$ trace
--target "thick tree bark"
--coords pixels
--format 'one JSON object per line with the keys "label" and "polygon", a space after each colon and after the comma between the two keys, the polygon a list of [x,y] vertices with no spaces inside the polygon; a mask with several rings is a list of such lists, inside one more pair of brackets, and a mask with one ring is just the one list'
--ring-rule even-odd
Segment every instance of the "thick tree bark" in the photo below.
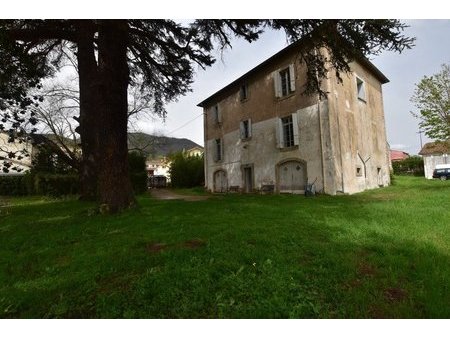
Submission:
{"label": "thick tree bark", "polygon": [[77,23],[77,47],[78,45],[77,55],[79,79],[79,85],[80,105],[79,132],[81,137],[82,159],[79,168],[80,190],[81,199],[86,200],[95,200],[97,197],[97,183],[96,156],[98,147],[94,126],[98,125],[95,120],[97,118],[98,102],[98,82],[97,62],[95,58],[94,43],[94,38],[95,30],[91,20],[82,20]]}
{"label": "thick tree bark", "polygon": [[127,60],[128,26],[126,20],[102,20],[99,25],[98,44],[98,68],[100,85],[99,92],[100,103],[98,107],[95,128],[96,132],[98,150],[97,165],[99,200],[102,209],[106,209],[110,212],[116,212],[134,205],[135,201],[129,175],[127,137],[127,90],[129,78],[129,71]]}

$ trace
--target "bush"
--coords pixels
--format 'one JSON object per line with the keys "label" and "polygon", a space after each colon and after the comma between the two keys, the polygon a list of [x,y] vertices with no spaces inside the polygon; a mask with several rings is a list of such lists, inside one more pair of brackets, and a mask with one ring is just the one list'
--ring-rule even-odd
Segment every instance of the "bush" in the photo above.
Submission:
{"label": "bush", "polygon": [[37,194],[40,195],[47,195],[57,197],[65,195],[70,195],[78,193],[78,176],[74,174],[58,174],[38,173],[32,174],[28,173],[24,175],[6,176],[0,176],[0,195],[16,196]]}
{"label": "bush", "polygon": [[139,194],[143,193],[147,191],[147,180],[148,180],[146,171],[145,173],[131,173],[130,176],[131,183],[135,194]]}
{"label": "bush", "polygon": [[392,162],[393,170],[394,175],[407,175],[420,176],[424,176],[424,164],[423,159],[419,156],[412,156],[408,158],[400,161]]}
{"label": "bush", "polygon": [[202,186],[204,183],[204,163],[203,156],[186,156],[180,152],[171,156],[171,164],[170,171],[171,183],[173,187],[178,188],[189,188],[198,186]]}
{"label": "bush", "polygon": [[7,176],[0,176],[0,195],[17,196],[26,195],[28,192],[27,187],[25,183],[23,175],[9,175]]}
{"label": "bush", "polygon": [[[25,195],[46,195],[56,197],[77,194],[79,191],[79,181],[77,173],[62,173],[64,170],[56,168],[51,163],[47,161],[46,153],[42,152],[36,167],[30,172],[24,175],[4,176],[0,176],[0,195],[16,196]],[[147,174],[145,168],[145,157],[137,153],[129,153],[129,160],[130,177],[133,189],[136,194],[144,193],[147,189]],[[54,173],[59,171],[61,173]]]}
{"label": "bush", "polygon": [[40,145],[38,147],[38,151],[33,160],[33,167],[32,171],[35,172],[44,173],[59,174],[74,173],[76,170],[69,165],[56,154],[46,147],[46,146]]}
{"label": "bush", "polygon": [[136,194],[140,194],[147,191],[147,180],[146,163],[145,165],[146,158],[142,154],[135,152],[130,152],[128,155],[129,162],[129,166],[130,178],[133,189]]}
{"label": "bush", "polygon": [[79,184],[78,175],[74,174],[58,174],[36,173],[32,181],[33,185],[33,193],[40,195],[47,195],[57,197],[65,195],[72,195],[78,193]]}
{"label": "bush", "polygon": [[390,184],[392,185],[396,185],[396,179],[392,170],[390,172]]}

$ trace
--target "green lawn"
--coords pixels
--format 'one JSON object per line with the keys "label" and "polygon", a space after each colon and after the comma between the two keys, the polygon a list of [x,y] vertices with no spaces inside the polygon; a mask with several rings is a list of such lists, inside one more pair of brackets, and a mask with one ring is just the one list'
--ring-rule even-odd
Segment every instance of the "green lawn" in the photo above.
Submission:
{"label": "green lawn", "polygon": [[43,198],[0,198],[0,317],[7,318],[122,318],[416,318],[450,318],[450,181],[442,182],[410,177],[398,177],[394,186],[349,196],[324,196],[309,198],[287,195],[241,195],[213,196],[210,200],[191,202],[173,200],[159,201],[147,195],[139,197],[140,208],[115,216],[95,215],[93,205],[72,200],[55,200]]}

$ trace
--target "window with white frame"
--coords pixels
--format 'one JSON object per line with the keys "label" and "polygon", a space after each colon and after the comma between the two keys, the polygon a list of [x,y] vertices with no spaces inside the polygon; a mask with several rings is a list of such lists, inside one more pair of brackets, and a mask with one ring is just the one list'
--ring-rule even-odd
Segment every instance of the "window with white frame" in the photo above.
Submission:
{"label": "window with white frame", "polygon": [[240,122],[240,138],[244,140],[247,139],[251,138],[252,132],[251,123],[251,119],[249,119]]}
{"label": "window with white frame", "polygon": [[218,105],[215,105],[213,108],[213,118],[215,123],[218,124],[222,122],[221,113]]}
{"label": "window with white frame", "polygon": [[223,148],[222,139],[215,139],[214,144],[215,149],[214,154],[214,160],[217,162],[222,160],[223,158]]}
{"label": "window with white frame", "polygon": [[364,81],[358,77],[356,77],[357,95],[358,99],[365,101],[366,100],[365,85]]}
{"label": "window with white frame", "polygon": [[299,134],[298,121],[297,112],[292,114],[278,119],[277,134],[278,148],[287,148],[299,145]]}
{"label": "window with white frame", "polygon": [[278,97],[283,97],[289,95],[295,91],[295,77],[294,66],[293,64],[289,65],[290,66],[275,72],[274,76],[275,96]]}
{"label": "window with white frame", "polygon": [[283,147],[290,147],[294,146],[294,135],[293,126],[292,115],[287,116],[281,119],[283,138]]}

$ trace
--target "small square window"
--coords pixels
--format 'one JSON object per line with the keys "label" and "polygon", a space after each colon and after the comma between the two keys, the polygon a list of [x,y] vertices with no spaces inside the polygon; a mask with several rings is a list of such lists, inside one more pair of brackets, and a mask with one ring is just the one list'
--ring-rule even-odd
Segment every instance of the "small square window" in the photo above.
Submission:
{"label": "small square window", "polygon": [[356,166],[356,176],[361,177],[362,175],[362,167],[358,166],[357,168]]}

